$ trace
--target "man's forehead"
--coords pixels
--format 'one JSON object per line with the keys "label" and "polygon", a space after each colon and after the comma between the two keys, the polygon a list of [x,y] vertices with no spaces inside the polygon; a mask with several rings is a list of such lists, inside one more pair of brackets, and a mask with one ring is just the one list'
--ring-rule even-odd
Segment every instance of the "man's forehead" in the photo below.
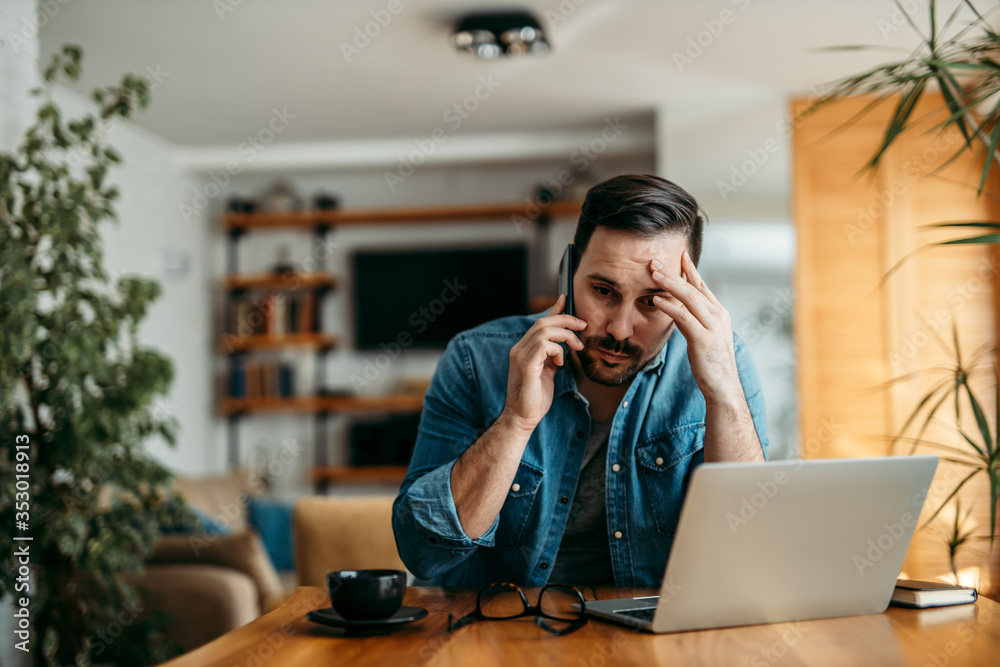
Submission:
{"label": "man's forehead", "polygon": [[581,265],[614,267],[620,270],[631,271],[638,270],[647,271],[649,262],[654,259],[662,261],[669,272],[676,272],[680,270],[680,256],[687,248],[686,238],[682,234],[665,233],[648,236],[640,236],[620,230],[598,227],[591,237],[580,261]]}

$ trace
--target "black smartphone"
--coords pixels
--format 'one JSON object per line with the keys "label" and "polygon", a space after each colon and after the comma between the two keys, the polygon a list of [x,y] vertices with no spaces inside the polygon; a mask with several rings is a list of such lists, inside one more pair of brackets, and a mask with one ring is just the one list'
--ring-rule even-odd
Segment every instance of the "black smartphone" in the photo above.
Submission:
{"label": "black smartphone", "polygon": [[571,243],[567,245],[560,262],[558,278],[558,290],[560,294],[566,294],[566,299],[564,313],[575,316],[573,294],[573,277],[574,245]]}

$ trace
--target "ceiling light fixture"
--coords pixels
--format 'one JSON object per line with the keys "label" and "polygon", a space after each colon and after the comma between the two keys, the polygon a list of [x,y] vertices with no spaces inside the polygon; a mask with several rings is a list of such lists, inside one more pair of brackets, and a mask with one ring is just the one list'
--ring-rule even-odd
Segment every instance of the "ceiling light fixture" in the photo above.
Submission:
{"label": "ceiling light fixture", "polygon": [[546,52],[551,48],[537,19],[526,11],[507,11],[505,12],[475,12],[464,15],[457,20],[451,39],[452,44],[460,51],[472,53],[482,59],[495,59],[505,55],[538,54]]}

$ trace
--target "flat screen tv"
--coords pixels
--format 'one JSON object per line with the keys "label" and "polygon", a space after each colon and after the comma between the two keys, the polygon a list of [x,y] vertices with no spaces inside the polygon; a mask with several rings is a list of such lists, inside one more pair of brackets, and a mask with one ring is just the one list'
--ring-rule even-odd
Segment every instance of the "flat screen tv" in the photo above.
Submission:
{"label": "flat screen tv", "polygon": [[498,317],[527,314],[528,307],[527,248],[523,245],[509,246],[469,247],[443,249],[356,251],[353,256],[354,314],[357,349],[380,349],[383,344],[400,343],[405,347],[426,348],[442,348],[458,333]]}

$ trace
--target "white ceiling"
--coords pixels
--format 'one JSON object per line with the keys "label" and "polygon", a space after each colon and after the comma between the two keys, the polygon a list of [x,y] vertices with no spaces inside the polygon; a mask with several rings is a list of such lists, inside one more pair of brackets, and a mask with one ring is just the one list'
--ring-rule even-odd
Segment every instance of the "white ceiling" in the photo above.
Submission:
{"label": "white ceiling", "polygon": [[[677,99],[704,96],[804,93],[814,86],[898,56],[899,52],[821,52],[815,48],[849,43],[912,48],[916,40],[892,0],[530,0],[514,6],[533,8],[551,35],[551,54],[483,62],[459,55],[448,43],[449,26],[464,9],[512,6],[442,0],[288,1],[240,0],[89,0],[63,4],[40,32],[42,63],[65,42],[79,43],[84,49],[84,75],[76,88],[85,93],[97,86],[118,82],[125,72],[159,71],[164,77],[152,94],[152,104],[136,121],[161,136],[182,146],[232,146],[265,127],[277,108],[296,116],[276,139],[287,142],[426,137],[437,127],[452,132],[455,116],[444,117],[450,108],[474,93],[484,77],[498,85],[463,122],[461,134],[566,131],[599,125],[611,115],[651,124],[652,110]],[[341,46],[356,39],[356,29],[376,31],[372,11],[392,18],[348,63]],[[708,46],[691,62],[679,67],[674,58],[698,39]],[[908,0],[920,25],[926,24],[926,0]],[[956,3],[941,1],[941,13]]]}

